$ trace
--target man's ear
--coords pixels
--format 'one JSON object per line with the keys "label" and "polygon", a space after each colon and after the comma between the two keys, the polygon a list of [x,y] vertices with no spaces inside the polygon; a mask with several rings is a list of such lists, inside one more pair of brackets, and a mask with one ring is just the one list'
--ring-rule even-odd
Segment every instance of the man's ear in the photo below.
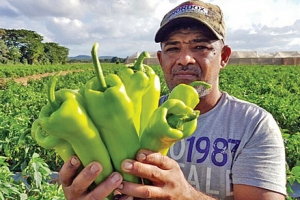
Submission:
{"label": "man's ear", "polygon": [[161,53],[163,53],[159,50],[158,52],[157,50],[157,58],[160,64],[160,66],[162,66],[161,61]]}
{"label": "man's ear", "polygon": [[228,64],[231,53],[231,48],[227,45],[225,45],[222,50],[221,58],[221,62],[220,65],[221,63],[221,68],[226,68],[224,67]]}

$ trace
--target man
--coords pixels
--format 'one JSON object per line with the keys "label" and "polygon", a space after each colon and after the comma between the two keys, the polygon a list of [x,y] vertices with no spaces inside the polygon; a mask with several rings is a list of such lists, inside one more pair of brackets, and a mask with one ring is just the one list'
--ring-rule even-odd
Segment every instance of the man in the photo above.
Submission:
{"label": "man", "polygon": [[[280,130],[272,116],[267,111],[253,104],[239,100],[219,90],[219,72],[227,65],[231,52],[230,46],[225,45],[225,26],[222,12],[218,6],[198,1],[189,1],[181,4],[166,14],[155,37],[155,41],[161,43],[161,51],[157,52],[158,59],[163,70],[166,82],[170,90],[180,83],[189,83],[196,80],[206,81],[212,85],[212,89],[200,91],[200,102],[195,109],[200,110],[201,114],[198,120],[198,128],[192,136],[175,144],[170,150],[169,157],[146,150],[139,150],[136,160],[124,160],[122,167],[124,171],[151,180],[153,185],[139,185],[122,181],[120,174],[114,173],[94,190],[89,192],[87,188],[101,171],[101,165],[97,163],[90,163],[81,173],[75,177],[76,171],[80,166],[80,162],[75,156],[65,163],[60,172],[60,179],[67,199],[102,199],[114,190],[126,195],[120,196],[119,199],[132,199],[132,196],[140,198],[170,199],[174,200],[189,199],[195,200],[206,199],[264,200],[284,200],[286,192],[285,185],[286,180],[285,173],[285,156],[283,143]],[[160,103],[166,100],[168,96],[162,96]]]}

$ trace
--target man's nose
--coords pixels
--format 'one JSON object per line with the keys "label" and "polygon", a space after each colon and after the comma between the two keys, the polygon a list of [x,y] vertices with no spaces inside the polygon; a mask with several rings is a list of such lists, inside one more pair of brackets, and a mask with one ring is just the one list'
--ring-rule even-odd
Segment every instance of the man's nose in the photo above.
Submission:
{"label": "man's nose", "polygon": [[192,54],[190,54],[192,53],[186,50],[182,50],[180,54],[178,59],[177,60],[177,64],[179,65],[186,66],[190,64],[195,64],[196,61],[195,60]]}

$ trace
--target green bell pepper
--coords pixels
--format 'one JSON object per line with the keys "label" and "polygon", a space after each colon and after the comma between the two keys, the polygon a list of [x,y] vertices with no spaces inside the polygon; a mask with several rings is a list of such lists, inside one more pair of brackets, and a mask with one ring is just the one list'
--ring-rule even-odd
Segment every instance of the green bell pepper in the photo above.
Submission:
{"label": "green bell pepper", "polygon": [[98,43],[94,43],[92,50],[92,56],[96,72],[96,76],[87,82],[84,89],[84,94],[87,104],[87,108],[88,112],[101,134],[101,136],[107,148],[111,158],[114,168],[122,174],[124,180],[137,183],[141,181],[138,177],[122,172],[121,167],[121,162],[125,159],[129,158],[134,159],[136,153],[140,148],[139,139],[134,124],[134,112],[133,103],[126,93],[125,87],[120,78],[115,74],[109,74],[108,76],[104,77],[97,55],[97,51]]}
{"label": "green bell pepper", "polygon": [[117,74],[121,79],[124,84],[127,93],[129,97],[132,101],[134,106],[134,122],[138,135],[140,132],[142,127],[144,127],[151,115],[158,106],[158,102],[160,95],[160,81],[158,77],[150,66],[143,64],[144,59],[150,57],[148,52],[143,51],[139,56],[137,60],[134,64],[131,64],[121,67]]}
{"label": "green bell pepper", "polygon": [[71,156],[75,154],[75,153],[70,143],[67,141],[61,138],[51,135],[50,135],[46,132],[42,130],[40,124],[39,119],[37,119],[33,122],[31,130],[31,134],[34,140],[36,141],[38,145],[46,149],[54,149],[57,154],[66,162]]}
{"label": "green bell pepper", "polygon": [[182,101],[188,106],[194,109],[199,102],[199,95],[197,91],[197,88],[201,88],[210,89],[211,87],[211,85],[205,82],[201,81],[194,81],[188,85],[186,84],[180,84],[173,88],[173,89],[169,95],[168,99],[178,99]]}
{"label": "green bell pepper", "polygon": [[[79,158],[84,166],[93,161],[97,161],[101,163],[103,167],[103,172],[94,180],[95,184],[99,184],[113,172],[113,168],[111,163],[109,154],[101,138],[97,129],[88,115],[85,107],[86,107],[84,100],[78,92],[74,90],[62,89],[55,92],[55,86],[57,79],[55,75],[49,84],[48,93],[48,103],[42,109],[36,122],[32,127],[32,134],[36,141],[44,146],[48,145],[48,147],[53,147],[56,145],[60,150],[62,145],[68,154],[70,148],[69,143],[72,147],[72,148]],[[44,141],[39,138],[46,139]]]}
{"label": "green bell pepper", "polygon": [[155,110],[148,123],[148,124],[140,136],[140,141],[141,147],[158,152],[163,153],[161,154],[166,155],[170,147],[176,142],[182,139],[191,135],[195,130],[197,126],[197,118],[199,115],[199,111],[195,111],[190,107],[185,105],[182,100],[176,99],[168,99],[160,106]]}
{"label": "green bell pepper", "polygon": [[141,133],[140,139],[141,147],[162,153],[164,155],[166,155],[170,147],[176,142],[180,140],[190,136],[196,130],[197,126],[197,119],[201,112],[197,110],[195,111],[193,110],[200,101],[198,93],[196,87],[204,87],[208,89],[211,88],[211,85],[201,81],[194,81],[190,85],[184,84],[180,84],[175,87],[170,93],[168,99],[161,106],[156,109],[154,113],[151,117],[145,130]]}

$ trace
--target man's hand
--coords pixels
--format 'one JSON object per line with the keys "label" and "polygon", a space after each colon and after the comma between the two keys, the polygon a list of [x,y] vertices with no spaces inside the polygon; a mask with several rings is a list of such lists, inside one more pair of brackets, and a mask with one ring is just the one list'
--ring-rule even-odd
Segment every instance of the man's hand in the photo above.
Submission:
{"label": "man's hand", "polygon": [[122,177],[120,173],[115,172],[111,174],[108,178],[91,191],[88,190],[88,188],[93,182],[97,176],[101,173],[102,169],[101,164],[94,162],[91,163],[87,166],[77,175],[77,172],[81,164],[79,160],[76,156],[72,156],[62,167],[59,173],[59,179],[63,189],[66,199],[71,200],[78,200],[103,199],[111,193],[120,185],[122,181]]}
{"label": "man's hand", "polygon": [[159,153],[157,153],[147,150],[140,150],[137,155],[136,160],[124,160],[122,163],[122,170],[125,172],[150,180],[152,183],[152,185],[143,185],[127,182],[124,181],[118,188],[121,193],[140,198],[144,198],[149,199],[153,198],[160,199],[201,199],[204,197],[207,199],[214,199],[198,191],[191,186],[186,180],[177,162],[170,158]]}

